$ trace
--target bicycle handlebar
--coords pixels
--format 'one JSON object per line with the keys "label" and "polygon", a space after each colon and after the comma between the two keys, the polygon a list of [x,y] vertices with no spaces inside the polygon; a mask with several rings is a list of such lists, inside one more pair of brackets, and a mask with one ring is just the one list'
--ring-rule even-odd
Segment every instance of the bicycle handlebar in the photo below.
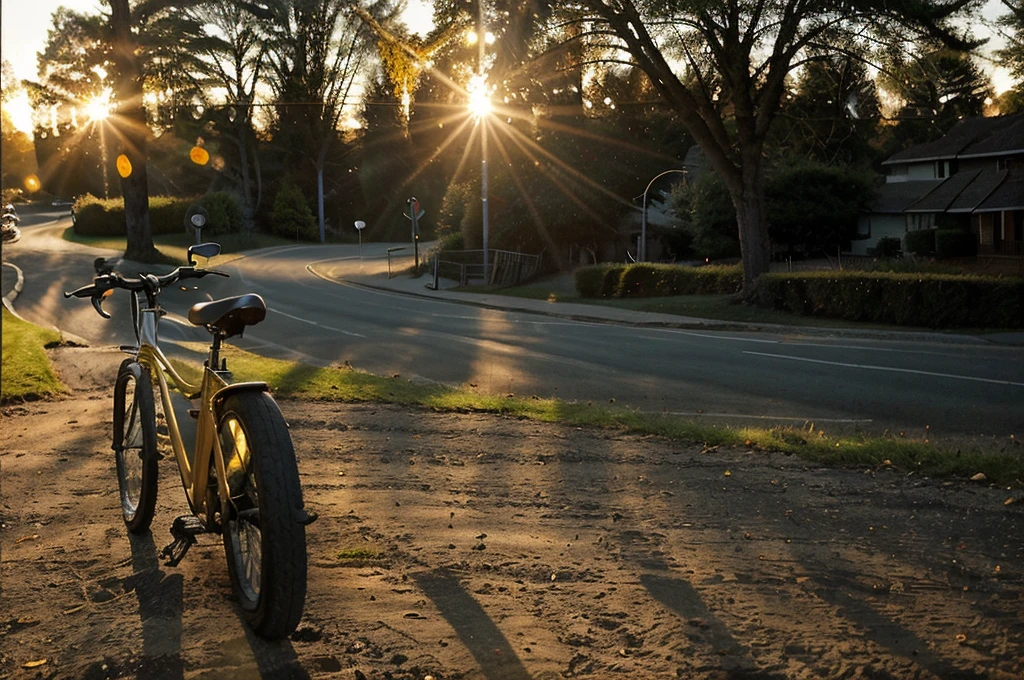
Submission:
{"label": "bicycle handlebar", "polygon": [[229,277],[227,273],[215,270],[198,269],[190,266],[177,268],[168,274],[161,276],[150,274],[143,274],[137,278],[128,278],[116,272],[101,275],[94,278],[93,283],[70,292],[64,292],[64,297],[90,298],[94,308],[100,316],[107,319],[112,318],[102,307],[102,300],[113,290],[119,288],[132,291],[145,291],[147,295],[156,296],[163,288],[180,280],[191,278],[202,278],[208,275],[213,275]]}

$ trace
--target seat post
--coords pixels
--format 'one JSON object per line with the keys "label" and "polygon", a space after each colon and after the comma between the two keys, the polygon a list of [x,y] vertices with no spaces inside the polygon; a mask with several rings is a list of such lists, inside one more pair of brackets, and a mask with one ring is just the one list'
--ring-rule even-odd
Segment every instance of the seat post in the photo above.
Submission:
{"label": "seat post", "polygon": [[208,362],[208,367],[212,370],[219,370],[220,364],[220,359],[219,354],[221,346],[221,335],[216,332],[212,332],[213,337]]}

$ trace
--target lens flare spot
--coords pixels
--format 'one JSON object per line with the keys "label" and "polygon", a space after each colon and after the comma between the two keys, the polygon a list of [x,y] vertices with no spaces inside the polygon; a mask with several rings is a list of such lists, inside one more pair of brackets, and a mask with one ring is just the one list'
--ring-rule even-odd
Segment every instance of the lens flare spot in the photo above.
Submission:
{"label": "lens flare spot", "polygon": [[36,175],[33,174],[26,177],[24,181],[24,185],[26,189],[30,192],[38,191],[41,187],[41,183],[39,179]]}
{"label": "lens flare spot", "polygon": [[119,174],[122,178],[126,178],[130,177],[133,171],[132,165],[128,157],[124,154],[120,154],[116,160],[116,168]]}
{"label": "lens flare spot", "polygon": [[203,148],[199,146],[193,146],[189,153],[190,160],[197,165],[204,166],[210,161],[210,154]]}

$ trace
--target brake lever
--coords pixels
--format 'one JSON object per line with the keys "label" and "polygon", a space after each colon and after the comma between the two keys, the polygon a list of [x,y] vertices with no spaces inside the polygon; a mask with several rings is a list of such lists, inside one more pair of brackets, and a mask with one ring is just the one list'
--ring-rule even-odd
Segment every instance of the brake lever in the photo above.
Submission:
{"label": "brake lever", "polygon": [[111,317],[102,307],[103,294],[98,295],[93,295],[91,298],[92,303],[94,308],[100,316],[106,319],[110,319]]}

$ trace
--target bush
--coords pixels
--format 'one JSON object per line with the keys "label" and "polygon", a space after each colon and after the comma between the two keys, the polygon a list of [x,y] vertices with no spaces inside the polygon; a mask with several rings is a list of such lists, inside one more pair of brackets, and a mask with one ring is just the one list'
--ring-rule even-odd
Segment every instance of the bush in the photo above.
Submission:
{"label": "bush", "polygon": [[580,268],[575,271],[574,278],[577,291],[581,296],[590,298],[675,296],[679,295],[730,294],[738,292],[742,288],[743,278],[741,266],[725,266],[689,267],[676,265],[645,263],[627,264],[603,264]]}
{"label": "bush", "polygon": [[300,189],[290,178],[286,178],[282,183],[275,198],[271,214],[271,233],[287,238],[294,238],[310,241],[319,241],[319,229],[314,215]]}
{"label": "bush", "polygon": [[207,223],[203,230],[203,235],[215,235],[241,232],[243,225],[243,213],[240,199],[236,194],[229,192],[212,192],[202,196],[195,202],[207,210]]}
{"label": "bush", "polygon": [[608,298],[615,297],[619,286],[619,280],[627,265],[616,263],[606,263],[577,268],[574,272],[574,281],[575,287],[580,296],[586,298]]}
{"label": "bush", "polygon": [[935,233],[935,253],[937,258],[970,257],[975,256],[977,251],[977,242],[975,237],[971,232],[958,229],[938,229]]}
{"label": "bush", "polygon": [[893,258],[901,256],[901,247],[902,243],[900,238],[896,237],[884,237],[878,240],[876,247],[868,249],[868,255],[875,257],[886,258]]}
{"label": "bush", "polygon": [[[180,198],[164,196],[152,196],[148,199],[151,231],[154,236],[189,232],[190,228],[185,226],[185,217],[190,206],[197,203],[206,208],[209,214],[208,221],[203,233],[213,235],[240,231],[242,222],[242,212],[238,197],[226,192],[214,192],[198,198]],[[101,199],[86,193],[76,200],[73,209],[75,217],[74,229],[77,234],[87,236],[125,236],[126,230],[123,198]]]}
{"label": "bush", "polygon": [[941,274],[874,272],[847,272],[770,273],[761,275],[747,295],[747,301],[760,306],[803,314],[871,322],[938,328],[1024,328],[1024,280]]}
{"label": "bush", "polygon": [[914,254],[927,255],[935,252],[935,241],[936,229],[922,230],[907,232],[904,239],[906,251]]}

